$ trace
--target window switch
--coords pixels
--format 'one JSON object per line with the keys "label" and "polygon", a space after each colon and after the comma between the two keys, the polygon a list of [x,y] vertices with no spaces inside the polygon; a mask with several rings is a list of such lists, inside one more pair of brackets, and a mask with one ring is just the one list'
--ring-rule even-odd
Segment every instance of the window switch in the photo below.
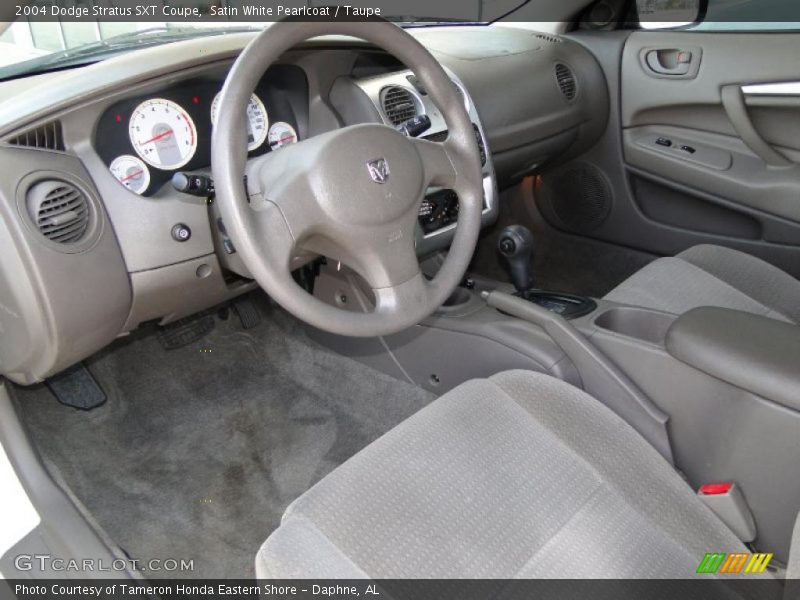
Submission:
{"label": "window switch", "polygon": [[679,149],[690,154],[694,154],[697,150],[695,148],[687,145],[681,145]]}
{"label": "window switch", "polygon": [[655,144],[665,147],[671,147],[673,143],[670,139],[662,137],[660,137],[655,140]]}

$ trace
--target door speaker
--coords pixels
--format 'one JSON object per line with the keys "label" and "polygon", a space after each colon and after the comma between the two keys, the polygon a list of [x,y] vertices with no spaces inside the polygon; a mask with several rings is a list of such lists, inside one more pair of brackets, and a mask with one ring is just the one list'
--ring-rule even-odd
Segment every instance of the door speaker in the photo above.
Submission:
{"label": "door speaker", "polygon": [[571,163],[566,166],[546,173],[541,176],[537,188],[537,196],[540,209],[547,220],[558,228],[577,233],[588,233],[598,228],[607,218],[611,210],[612,196],[611,188],[602,172],[591,164],[585,163]]}

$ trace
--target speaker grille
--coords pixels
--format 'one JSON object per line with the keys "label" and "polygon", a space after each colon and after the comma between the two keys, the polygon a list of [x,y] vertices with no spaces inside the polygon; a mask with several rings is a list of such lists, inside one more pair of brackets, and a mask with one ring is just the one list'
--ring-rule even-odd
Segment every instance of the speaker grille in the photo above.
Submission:
{"label": "speaker grille", "polygon": [[587,164],[576,164],[543,176],[544,192],[546,211],[557,226],[570,231],[581,233],[592,231],[601,225],[608,216],[611,208],[611,191],[604,177],[597,168]]}

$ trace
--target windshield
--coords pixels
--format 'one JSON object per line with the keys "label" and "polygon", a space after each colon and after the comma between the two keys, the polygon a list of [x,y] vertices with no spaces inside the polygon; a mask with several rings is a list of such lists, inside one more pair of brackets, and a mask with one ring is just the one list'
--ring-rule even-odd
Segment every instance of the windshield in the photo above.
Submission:
{"label": "windshield", "polygon": [[[407,26],[465,23],[487,23],[503,17],[529,0],[373,0],[366,2],[354,2],[336,7],[326,0],[298,0],[280,4],[267,0],[151,0],[147,3],[124,0],[33,0],[16,8],[17,19],[0,36],[0,79],[25,75],[94,62],[137,48],[200,36],[218,35],[231,32],[261,29],[270,23],[288,16],[334,18],[333,10],[352,12],[349,16],[355,19],[375,14]],[[335,18],[341,18],[344,14],[338,11]],[[137,14],[143,20],[133,21]]]}

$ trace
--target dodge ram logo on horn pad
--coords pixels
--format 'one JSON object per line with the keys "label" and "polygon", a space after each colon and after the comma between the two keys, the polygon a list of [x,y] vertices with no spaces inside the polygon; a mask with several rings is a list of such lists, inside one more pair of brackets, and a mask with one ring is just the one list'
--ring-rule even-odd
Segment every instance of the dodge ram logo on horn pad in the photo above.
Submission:
{"label": "dodge ram logo on horn pad", "polygon": [[373,181],[377,183],[382,184],[388,180],[390,173],[388,164],[385,158],[382,157],[371,160],[366,163],[369,174]]}

